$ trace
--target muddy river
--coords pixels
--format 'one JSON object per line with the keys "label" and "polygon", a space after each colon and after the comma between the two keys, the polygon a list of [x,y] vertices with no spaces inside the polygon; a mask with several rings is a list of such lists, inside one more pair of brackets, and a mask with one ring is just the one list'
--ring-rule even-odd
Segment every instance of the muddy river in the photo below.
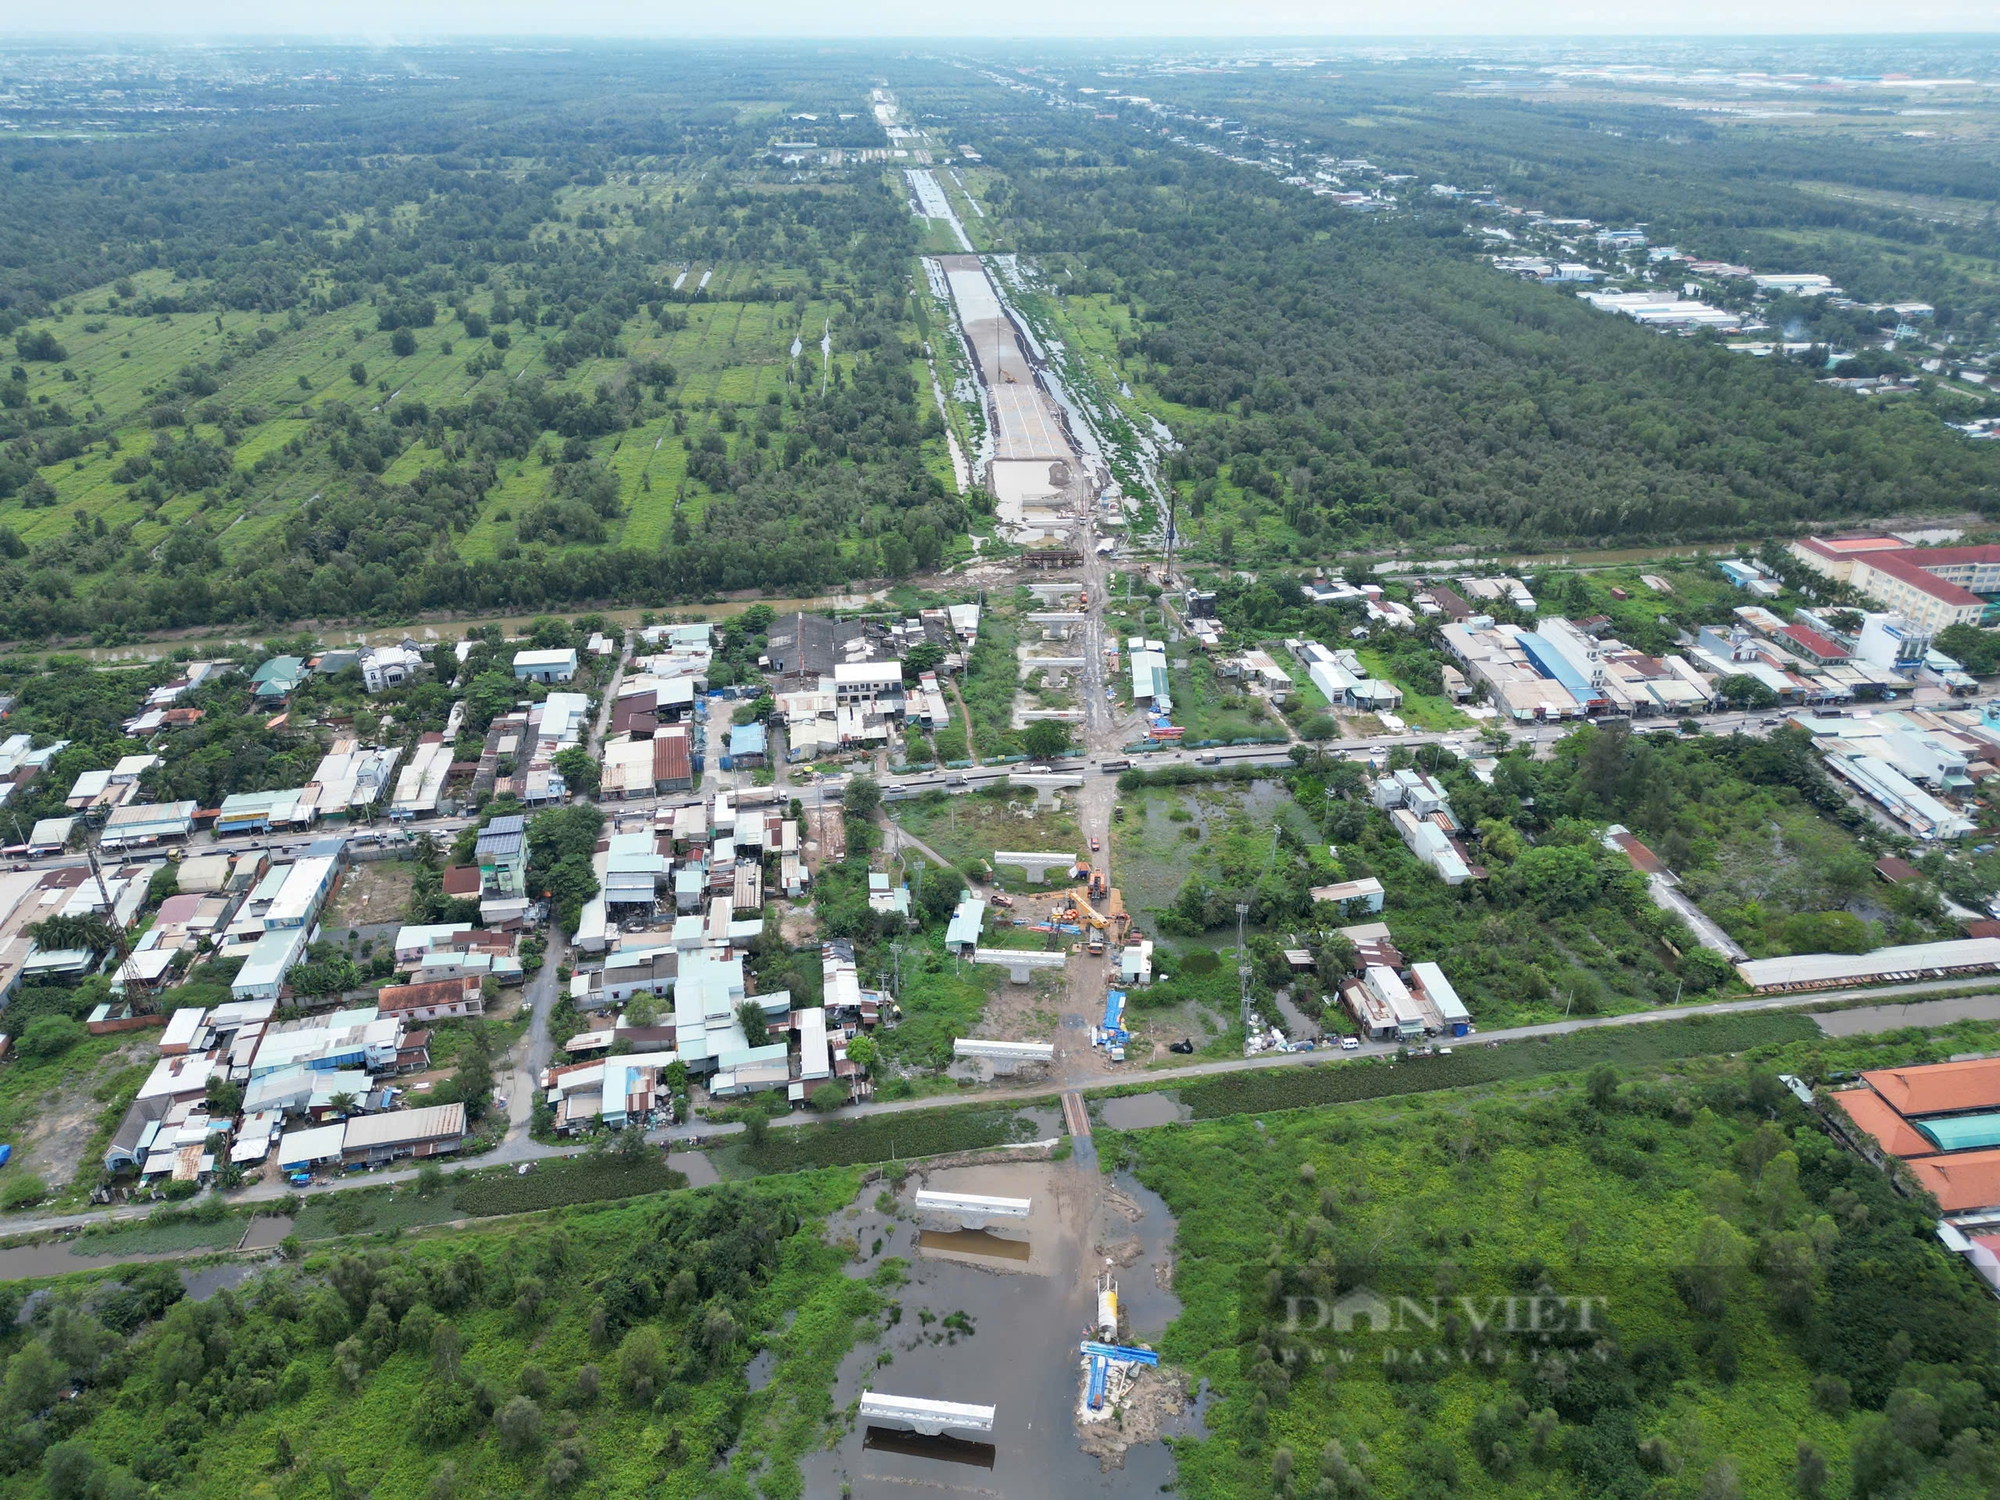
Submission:
{"label": "muddy river", "polygon": [[[1095,1315],[1097,1276],[1108,1269],[1118,1286],[1124,1341],[1155,1344],[1180,1307],[1170,1288],[1173,1222],[1162,1201],[1125,1175],[1106,1180],[1083,1140],[1073,1160],[948,1168],[910,1175],[889,1214],[877,1210],[878,1183],[828,1225],[830,1236],[857,1242],[862,1255],[849,1274],[868,1277],[888,1255],[910,1261],[909,1282],[893,1293],[902,1316],[879,1341],[861,1343],[843,1362],[832,1397],[836,1409],[851,1405],[864,1390],[995,1407],[994,1427],[987,1441],[934,1439],[862,1425],[804,1463],[806,1494],[872,1497],[943,1494],[1020,1497],[1157,1494],[1174,1480],[1173,1456],[1162,1441],[1143,1440],[1112,1455],[1113,1468],[1082,1447],[1076,1415],[1084,1377],[1079,1345]],[[913,1202],[919,1188],[1032,1200],[1029,1218],[970,1232],[948,1218],[918,1217]],[[1172,1373],[1152,1377],[1154,1423],[1164,1435],[1194,1431],[1197,1411]],[[1091,1424],[1094,1447],[1117,1450],[1123,1442],[1114,1418]]]}

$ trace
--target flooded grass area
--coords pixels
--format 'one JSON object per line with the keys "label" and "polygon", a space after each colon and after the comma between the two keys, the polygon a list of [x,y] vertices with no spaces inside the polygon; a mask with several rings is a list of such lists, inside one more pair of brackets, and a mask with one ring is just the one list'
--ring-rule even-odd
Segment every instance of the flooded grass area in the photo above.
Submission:
{"label": "flooded grass area", "polygon": [[[858,1346],[843,1362],[832,1397],[834,1408],[852,1407],[864,1390],[995,1408],[991,1434],[937,1438],[865,1425],[850,1427],[830,1449],[805,1460],[805,1494],[880,1497],[921,1492],[960,1492],[1013,1497],[1156,1494],[1174,1481],[1173,1455],[1151,1432],[1109,1427],[1086,1451],[1075,1414],[1084,1388],[1080,1342],[1091,1335],[1097,1307],[1096,1277],[1108,1269],[1119,1285],[1122,1338],[1153,1342],[1180,1311],[1171,1289],[1173,1222],[1162,1201],[1127,1177],[1105,1178],[1085,1141],[1070,1160],[972,1165],[913,1172],[897,1187],[873,1184],[828,1226],[828,1234],[859,1247],[849,1274],[864,1277],[901,1272],[887,1331],[880,1340]],[[1029,1218],[970,1231],[948,1216],[915,1211],[918,1190],[1029,1199]],[[1175,1374],[1161,1380],[1173,1392],[1165,1429],[1193,1418]]]}
{"label": "flooded grass area", "polygon": [[721,1175],[705,1151],[678,1151],[669,1153],[667,1161],[668,1168],[686,1175],[689,1187],[705,1187],[721,1181]]}

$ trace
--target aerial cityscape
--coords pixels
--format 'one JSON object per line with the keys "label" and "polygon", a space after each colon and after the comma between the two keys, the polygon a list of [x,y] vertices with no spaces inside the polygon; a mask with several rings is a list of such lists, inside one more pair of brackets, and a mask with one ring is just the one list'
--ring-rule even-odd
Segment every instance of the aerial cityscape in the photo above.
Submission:
{"label": "aerial cityscape", "polygon": [[1983,35],[1166,39],[1153,39],[696,36],[114,37],[0,31],[0,1358],[0,1500],[1192,1495],[1200,1500],[1929,1500],[2000,1495],[2000,40]]}

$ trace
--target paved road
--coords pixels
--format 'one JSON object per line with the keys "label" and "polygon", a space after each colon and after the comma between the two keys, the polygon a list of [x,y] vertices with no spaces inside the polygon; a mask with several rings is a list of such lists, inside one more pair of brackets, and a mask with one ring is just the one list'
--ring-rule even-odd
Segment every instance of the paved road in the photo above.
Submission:
{"label": "paved road", "polygon": [[[1831,1036],[1920,1024],[1935,1025],[1970,1016],[2000,1020],[2000,994],[1987,978],[1826,993],[1804,1000],[1796,996],[1759,997],[1604,1017],[1590,1017],[1480,1033],[1455,1045],[1503,1044],[1608,1027],[1641,1025],[1699,1014],[1724,1015],[1799,1008],[1805,1005],[1893,999],[1895,995],[1959,990],[1965,993],[1914,1005],[1874,1005],[1855,1010],[1808,1014]],[[1275,1067],[1305,1065],[1392,1054],[1396,1049],[1386,1044],[1366,1044],[1356,1052],[1320,1050],[1205,1061],[1170,1068],[1125,1070],[1059,1081],[1041,1079],[1014,1085],[905,1100],[856,1104],[839,1111],[835,1118],[894,1114],[931,1109],[1017,1103],[1047,1095],[1055,1088],[1084,1090],[1141,1083],[1166,1090],[1186,1081]],[[479,1168],[578,1154],[587,1147],[544,1145],[529,1138],[525,1123],[516,1123],[516,1101],[528,1097],[517,1083],[509,1099],[511,1128],[501,1147],[464,1164]],[[146,1203],[0,1221],[0,1233],[29,1235],[89,1223],[145,1219],[154,1205]],[[650,1133],[650,1139],[663,1144],[696,1144],[741,1133],[740,1124],[699,1121]],[[319,1191],[372,1187],[412,1180],[417,1167],[358,1174]],[[550,1044],[541,1003],[526,1041],[528,1057],[546,1063]],[[290,1189],[281,1180],[261,1183],[232,1197],[237,1202],[264,1202],[282,1198]],[[772,1120],[773,1128],[800,1128],[821,1122],[819,1116],[802,1112]],[[553,948],[545,974],[552,976],[560,957]]]}
{"label": "paved road", "polygon": [[[1870,1007],[1863,1011],[1807,1012],[1831,1036],[1921,1024],[1941,1024],[1968,1016],[2000,1020],[2000,996],[1988,978],[1796,996],[1757,997],[1608,1016],[1587,1017],[1484,1032],[1448,1045],[1472,1047],[1542,1039],[1596,1029],[1635,1026],[1683,1019],[1696,1015],[1728,1015],[1784,1010],[1906,993],[1932,994],[1962,987],[1969,994],[1914,1005]],[[940,1096],[852,1105],[839,1112],[839,1117],[900,1113],[933,1108],[1016,1102],[1046,1096],[1054,1089],[1090,1089],[1142,1083],[1168,1089],[1181,1082],[1262,1069],[1394,1055],[1396,1045],[1366,1042],[1356,1051],[1325,1049],[1203,1061],[1168,1068],[1120,1070],[1090,1077],[1044,1078]],[[677,1129],[675,1139],[703,1139],[735,1133],[739,1125],[697,1123]],[[773,1120],[778,1129],[816,1123],[815,1117],[799,1114]],[[1877,1025],[1848,1025],[1842,1018],[1856,1013],[1881,1017]]]}

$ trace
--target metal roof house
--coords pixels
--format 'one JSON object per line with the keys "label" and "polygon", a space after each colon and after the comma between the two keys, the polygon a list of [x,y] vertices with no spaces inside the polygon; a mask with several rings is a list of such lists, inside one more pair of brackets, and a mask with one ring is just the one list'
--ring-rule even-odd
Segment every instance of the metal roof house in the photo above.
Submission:
{"label": "metal roof house", "polygon": [[165,804],[128,805],[115,809],[109,816],[100,839],[100,847],[119,848],[148,845],[166,839],[186,839],[192,830],[197,804],[190,800]]}
{"label": "metal roof house", "polygon": [[574,647],[545,650],[522,650],[515,654],[512,665],[516,679],[546,683],[567,682],[574,677],[578,664],[578,657]]}
{"label": "metal roof house", "polygon": [[526,846],[524,817],[518,813],[494,817],[481,832],[475,845],[475,860],[480,869],[483,886],[511,896],[525,895]]}
{"label": "metal roof house", "polygon": [[262,704],[275,704],[287,698],[301,686],[310,675],[310,669],[304,659],[294,656],[278,656],[270,659],[257,668],[250,678],[254,698]]}
{"label": "metal roof house", "polygon": [[947,929],[945,944],[948,951],[956,950],[964,953],[976,948],[979,944],[987,903],[972,897],[967,893],[955,907]]}

